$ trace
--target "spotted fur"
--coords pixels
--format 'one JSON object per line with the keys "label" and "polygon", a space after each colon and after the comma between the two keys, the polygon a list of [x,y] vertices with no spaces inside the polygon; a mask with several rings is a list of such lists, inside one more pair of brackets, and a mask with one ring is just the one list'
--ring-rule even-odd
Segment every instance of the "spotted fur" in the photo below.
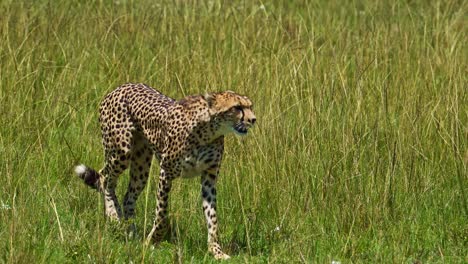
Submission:
{"label": "spotted fur", "polygon": [[[105,97],[100,106],[100,122],[105,153],[105,165],[99,172],[83,165],[76,166],[75,172],[87,185],[103,193],[106,215],[113,219],[130,219],[134,217],[136,200],[146,185],[153,156],[160,162],[160,173],[157,194],[157,203],[155,220],[148,239],[156,243],[161,241],[168,227],[167,211],[169,195],[174,178],[201,176],[201,190],[202,204],[208,228],[208,249],[216,259],[225,259],[230,257],[222,251],[218,241],[218,222],[216,214],[216,186],[224,148],[224,136],[232,132],[244,135],[256,120],[252,107],[252,102],[246,97],[230,91],[193,96],[177,101],[144,84],[126,84],[119,87]],[[130,166],[130,182],[123,200],[123,214],[122,212],[115,191],[119,175]]]}

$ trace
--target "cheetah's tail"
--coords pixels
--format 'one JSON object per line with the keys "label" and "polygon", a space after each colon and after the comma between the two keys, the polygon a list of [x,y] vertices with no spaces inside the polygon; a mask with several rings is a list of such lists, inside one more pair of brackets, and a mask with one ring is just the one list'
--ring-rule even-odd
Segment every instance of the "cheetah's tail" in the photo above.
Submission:
{"label": "cheetah's tail", "polygon": [[100,175],[97,171],[82,164],[81,164],[77,166],[76,166],[74,170],[78,177],[79,177],[83,180],[85,184],[92,188],[97,190],[100,191]]}

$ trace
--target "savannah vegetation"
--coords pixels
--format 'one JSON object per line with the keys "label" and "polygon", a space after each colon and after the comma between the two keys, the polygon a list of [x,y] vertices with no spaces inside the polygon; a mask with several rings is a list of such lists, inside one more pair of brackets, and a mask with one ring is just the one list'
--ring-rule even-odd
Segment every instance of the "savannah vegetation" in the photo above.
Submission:
{"label": "savannah vegetation", "polygon": [[[151,226],[154,214],[158,166],[154,161],[150,182],[138,202],[136,222],[139,232],[133,239],[125,235],[126,223],[117,224],[105,220],[101,197],[73,175],[73,166],[81,162],[97,169],[104,165],[98,120],[98,104],[104,95],[119,85],[128,82],[143,82],[174,98],[211,91],[232,90],[248,95],[254,101],[258,124],[244,137],[229,136],[218,186],[218,210],[222,247],[233,257],[228,263],[329,263],[334,260],[343,263],[468,263],[467,161],[467,105],[467,1],[324,1],[165,1],[45,1],[22,1],[2,0],[0,7],[0,263],[122,263],[215,262],[207,252],[205,223],[201,207],[199,179],[175,180],[170,202],[171,231],[163,243],[154,247],[141,242]],[[128,181],[128,171],[120,178],[119,193],[122,197]]]}

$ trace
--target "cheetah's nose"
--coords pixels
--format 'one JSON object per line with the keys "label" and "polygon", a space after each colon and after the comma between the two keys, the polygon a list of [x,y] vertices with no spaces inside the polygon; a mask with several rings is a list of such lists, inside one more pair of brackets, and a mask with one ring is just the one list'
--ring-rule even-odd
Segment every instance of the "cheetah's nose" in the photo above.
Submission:
{"label": "cheetah's nose", "polygon": [[256,120],[256,118],[252,118],[248,120],[250,121],[249,122],[253,125],[255,124]]}

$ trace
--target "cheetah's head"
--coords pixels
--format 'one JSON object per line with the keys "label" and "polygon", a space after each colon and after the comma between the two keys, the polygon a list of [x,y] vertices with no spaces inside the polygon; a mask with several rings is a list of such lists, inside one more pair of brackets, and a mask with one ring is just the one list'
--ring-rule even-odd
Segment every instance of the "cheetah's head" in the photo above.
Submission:
{"label": "cheetah's head", "polygon": [[247,134],[248,129],[252,127],[256,121],[256,117],[252,109],[252,103],[248,97],[240,95],[231,91],[225,91],[225,92],[206,94],[204,97],[210,108],[210,114],[215,122],[219,122],[220,128],[223,134],[227,134],[233,132],[239,135],[243,135]]}

